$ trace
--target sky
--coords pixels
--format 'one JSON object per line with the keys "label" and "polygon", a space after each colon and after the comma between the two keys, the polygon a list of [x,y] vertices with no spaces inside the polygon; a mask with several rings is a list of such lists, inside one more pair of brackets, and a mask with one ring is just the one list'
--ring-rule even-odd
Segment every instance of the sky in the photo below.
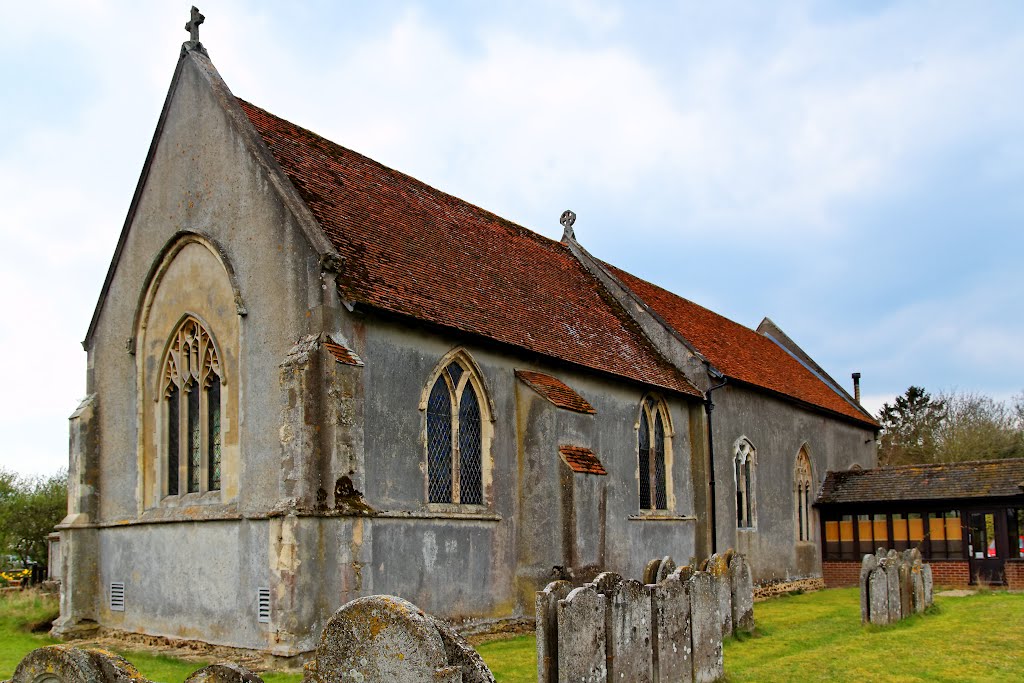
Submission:
{"label": "sky", "polygon": [[[1006,400],[1024,390],[1024,191],[1024,2],[605,2],[598,0],[487,2],[268,2],[203,0],[200,38],[233,93],[337,142],[550,237],[560,238],[559,216],[567,207],[576,212],[575,237],[593,254],[752,328],[767,315],[841,383],[861,371],[864,403],[872,412],[913,384],[931,390],[973,391]],[[0,436],[0,467],[31,476],[52,473],[67,465],[67,418],[86,394],[84,337],[130,203],[186,32],[189,3],[100,0],[1,2],[8,28],[0,48],[0,282],[6,312],[0,319]]]}

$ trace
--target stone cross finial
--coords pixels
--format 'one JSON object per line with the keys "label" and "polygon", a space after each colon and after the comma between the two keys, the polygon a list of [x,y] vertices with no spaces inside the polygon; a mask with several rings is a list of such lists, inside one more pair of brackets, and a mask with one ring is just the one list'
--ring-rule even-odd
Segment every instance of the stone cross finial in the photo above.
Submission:
{"label": "stone cross finial", "polygon": [[190,39],[182,44],[182,54],[191,51],[197,51],[204,55],[208,54],[199,39],[199,27],[205,20],[205,16],[199,12],[198,7],[192,6],[191,11],[191,17],[184,27],[190,34]]}
{"label": "stone cross finial", "polygon": [[198,8],[192,5],[191,12],[191,20],[185,24],[185,30],[190,31],[190,41],[195,42],[199,42],[199,27],[205,20],[205,16],[199,12]]}
{"label": "stone cross finial", "polygon": [[564,229],[563,234],[563,241],[569,239],[575,239],[574,235],[573,226],[577,215],[571,210],[567,210],[562,213],[559,221],[563,226]]}

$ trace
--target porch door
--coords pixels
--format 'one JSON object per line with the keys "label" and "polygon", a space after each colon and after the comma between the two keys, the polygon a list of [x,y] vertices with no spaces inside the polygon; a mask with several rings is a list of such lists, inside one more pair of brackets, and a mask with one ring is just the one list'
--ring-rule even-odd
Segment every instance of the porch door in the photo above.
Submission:
{"label": "porch door", "polygon": [[1005,515],[993,510],[975,510],[968,513],[968,550],[971,579],[972,584],[978,583],[1005,584],[1004,564],[1007,554]]}

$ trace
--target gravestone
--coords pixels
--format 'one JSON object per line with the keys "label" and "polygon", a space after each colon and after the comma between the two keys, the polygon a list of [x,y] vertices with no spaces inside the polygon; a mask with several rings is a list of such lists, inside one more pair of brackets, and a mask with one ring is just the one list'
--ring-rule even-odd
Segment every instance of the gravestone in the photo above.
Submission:
{"label": "gravestone", "polygon": [[677,568],[673,573],[683,584],[687,583],[694,572],[693,568],[693,564],[688,564]]}
{"label": "gravestone", "polygon": [[653,683],[652,656],[652,604],[650,595],[644,584],[634,580],[626,580],[615,585],[609,593],[605,595],[607,677],[609,682]]}
{"label": "gravestone", "polygon": [[33,650],[18,663],[9,683],[150,683],[129,662],[117,655],[103,650],[93,649],[81,649],[66,645],[53,645]]}
{"label": "gravestone", "polygon": [[655,579],[654,584],[663,580],[673,572],[677,567],[671,556],[665,556],[661,561]]}
{"label": "gravestone", "polygon": [[651,587],[652,607],[652,619],[653,665],[656,682],[691,683],[693,675],[691,632],[690,622],[691,616],[688,586],[681,581],[677,570],[663,581]]}
{"label": "gravestone", "polygon": [[548,584],[544,590],[536,593],[535,601],[538,683],[555,683],[557,679],[557,661],[558,643],[557,610],[558,601],[565,599],[572,589],[571,585],[568,581],[560,580]]}
{"label": "gravestone", "polygon": [[733,626],[731,596],[731,583],[725,557],[715,553],[709,560],[707,566],[707,571],[713,578],[715,591],[717,595],[722,622],[722,638],[727,637],[733,633]]}
{"label": "gravestone", "polygon": [[426,614],[427,618],[437,631],[445,648],[448,665],[457,667],[461,672],[461,683],[496,683],[493,675],[479,654],[448,622],[431,614]]}
{"label": "gravestone", "polygon": [[459,666],[450,665],[444,642],[431,620],[414,605],[401,598],[386,595],[359,598],[346,604],[331,617],[323,631],[313,660],[306,665],[304,683],[353,683],[365,681],[379,681],[391,683],[462,683],[462,673]]}
{"label": "gravestone", "polygon": [[904,560],[899,563],[898,570],[901,611],[900,619],[906,618],[913,614],[913,590],[911,565]]}
{"label": "gravestone", "polygon": [[932,606],[934,601],[933,580],[931,565],[926,563],[922,567],[922,574],[924,589],[924,600],[926,608]]}
{"label": "gravestone", "polygon": [[185,679],[184,683],[264,683],[262,678],[244,667],[234,663],[223,662],[210,665],[198,670]]}
{"label": "gravestone", "polygon": [[869,585],[869,580],[872,572],[879,567],[877,555],[867,554],[863,557],[860,571],[859,582],[861,614],[862,624],[870,622],[870,597],[871,593]]}
{"label": "gravestone", "polygon": [[902,602],[900,592],[899,565],[900,565],[898,558],[888,556],[882,561],[881,565],[886,574],[888,598],[888,614],[890,623],[898,621],[902,618]]}
{"label": "gravestone", "polygon": [[913,609],[915,613],[923,613],[926,607],[925,602],[924,584],[922,572],[922,564],[919,559],[910,567],[911,575]]}
{"label": "gravestone", "polygon": [[558,602],[557,609],[558,631],[557,659],[558,683],[603,683],[607,682],[605,623],[605,597],[601,595],[591,586],[584,586],[572,590],[565,599]]}
{"label": "gravestone", "polygon": [[872,624],[883,625],[890,623],[891,617],[889,612],[890,608],[888,577],[886,570],[881,567],[877,567],[869,573],[864,591],[868,597],[868,618]]}
{"label": "gravestone", "polygon": [[643,578],[643,584],[652,584],[657,583],[657,577],[662,559],[656,558],[649,561],[644,569]]}
{"label": "gravestone", "polygon": [[720,610],[720,603],[714,578],[708,572],[695,572],[689,582],[691,605],[691,620],[693,675],[695,683],[710,683],[722,677],[724,673],[722,642],[722,616]]}
{"label": "gravestone", "polygon": [[751,632],[755,629],[754,614],[752,573],[744,555],[737,553],[732,555],[728,568],[731,593],[732,625],[733,631],[740,631]]}
{"label": "gravestone", "polygon": [[591,583],[597,592],[603,595],[607,595],[614,587],[625,580],[620,574],[613,572],[602,572],[596,576]]}

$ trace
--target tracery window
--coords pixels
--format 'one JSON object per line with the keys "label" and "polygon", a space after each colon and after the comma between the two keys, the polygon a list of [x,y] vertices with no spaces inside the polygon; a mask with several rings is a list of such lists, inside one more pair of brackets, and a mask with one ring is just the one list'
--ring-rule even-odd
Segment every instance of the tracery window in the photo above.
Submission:
{"label": "tracery window", "polygon": [[664,510],[668,508],[666,451],[668,447],[668,442],[666,437],[667,413],[664,402],[649,395],[642,403],[638,431],[639,499],[639,507],[643,510]]}
{"label": "tracery window", "polygon": [[797,457],[795,469],[795,496],[797,531],[797,537],[799,541],[812,541],[811,509],[811,500],[813,480],[810,460],[806,448],[802,447]]}
{"label": "tracery window", "polygon": [[477,394],[482,388],[469,361],[457,356],[435,378],[427,400],[426,414],[427,470],[427,499],[429,503],[476,505],[484,504],[484,484],[483,480],[484,452],[483,426],[481,404],[485,397]]}
{"label": "tracery window", "polygon": [[[194,317],[188,315],[177,328],[170,341],[163,372],[164,436],[165,459],[167,464],[165,494],[172,495],[219,490],[221,485],[221,387],[223,376],[215,343],[207,329]],[[185,491],[181,490],[181,482],[185,483]]]}
{"label": "tracery window", "polygon": [[736,485],[736,511],[738,528],[753,528],[755,524],[755,502],[754,498],[755,480],[756,451],[750,441],[742,437],[735,445],[734,458]]}

